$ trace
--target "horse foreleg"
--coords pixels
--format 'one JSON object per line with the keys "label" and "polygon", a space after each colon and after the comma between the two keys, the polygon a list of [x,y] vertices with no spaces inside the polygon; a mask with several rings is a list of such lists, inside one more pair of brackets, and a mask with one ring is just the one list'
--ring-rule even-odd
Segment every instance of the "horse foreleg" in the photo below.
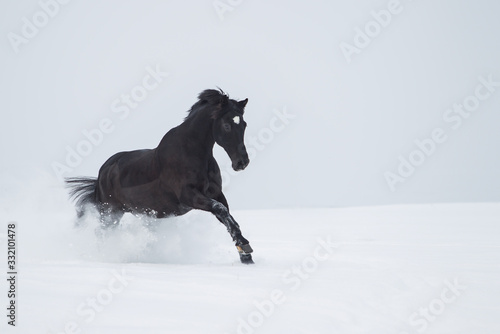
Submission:
{"label": "horse foreleg", "polygon": [[241,262],[248,264],[254,263],[251,254],[253,250],[250,245],[248,240],[242,236],[241,230],[238,224],[230,214],[228,208],[221,203],[217,201],[213,200],[212,205],[212,212],[222,224],[224,224],[236,245],[236,247],[239,253]]}
{"label": "horse foreleg", "polygon": [[195,192],[184,198],[186,202],[191,207],[205,211],[211,212],[224,225],[225,225],[234,242],[239,253],[241,262],[248,264],[254,263],[251,254],[253,251],[247,239],[242,236],[241,230],[238,224],[230,214],[225,198],[221,195],[218,201],[207,197],[197,192]]}

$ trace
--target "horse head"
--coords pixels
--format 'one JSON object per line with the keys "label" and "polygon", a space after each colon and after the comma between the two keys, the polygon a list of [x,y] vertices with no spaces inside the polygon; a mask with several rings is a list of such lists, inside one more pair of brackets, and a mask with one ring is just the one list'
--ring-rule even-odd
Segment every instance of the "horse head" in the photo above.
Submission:
{"label": "horse head", "polygon": [[213,135],[216,143],[224,149],[230,158],[232,163],[232,168],[236,171],[244,170],[248,165],[250,161],[246,149],[244,142],[244,135],[247,125],[243,117],[245,107],[249,99],[238,101],[231,99],[221,91],[219,93],[221,98],[212,117],[215,121],[213,127]]}

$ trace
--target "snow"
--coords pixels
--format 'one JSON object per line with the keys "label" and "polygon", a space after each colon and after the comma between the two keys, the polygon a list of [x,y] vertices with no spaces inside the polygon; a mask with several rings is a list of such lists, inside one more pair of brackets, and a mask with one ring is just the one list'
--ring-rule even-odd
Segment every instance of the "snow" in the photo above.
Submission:
{"label": "snow", "polygon": [[[99,245],[94,234],[95,221],[89,219],[87,228],[72,228],[73,211],[70,205],[61,205],[57,211],[1,213],[2,221],[16,221],[18,226],[19,267],[17,328],[7,327],[5,317],[0,326],[2,333],[379,333],[499,333],[500,327],[498,320],[500,289],[499,203],[416,205],[320,209],[254,210],[232,212],[254,249],[255,265],[242,265],[224,227],[208,213],[193,212],[181,217],[151,222],[149,228],[142,219],[126,215],[121,226]],[[6,236],[2,230],[0,250],[6,250]],[[0,291],[6,291],[6,281],[2,280]]]}

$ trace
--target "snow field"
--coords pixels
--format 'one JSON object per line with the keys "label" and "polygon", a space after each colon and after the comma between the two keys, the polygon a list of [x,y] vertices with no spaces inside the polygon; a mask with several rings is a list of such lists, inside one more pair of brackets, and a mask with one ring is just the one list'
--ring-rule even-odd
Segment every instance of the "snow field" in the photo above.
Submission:
{"label": "snow field", "polygon": [[[183,217],[152,222],[156,227],[144,226],[144,221],[130,215],[124,217],[123,224],[100,245],[96,242],[91,219],[87,228],[75,229],[71,226],[72,211],[69,205],[59,213],[21,214],[17,219],[19,230],[19,299],[18,328],[7,328],[8,333],[338,333],[497,333],[500,328],[495,316],[499,310],[500,249],[498,245],[500,204],[487,204],[453,204],[294,210],[238,211],[233,213],[254,248],[255,265],[243,265],[223,226],[211,215],[201,212],[193,212]],[[6,239],[2,233],[2,250]]]}

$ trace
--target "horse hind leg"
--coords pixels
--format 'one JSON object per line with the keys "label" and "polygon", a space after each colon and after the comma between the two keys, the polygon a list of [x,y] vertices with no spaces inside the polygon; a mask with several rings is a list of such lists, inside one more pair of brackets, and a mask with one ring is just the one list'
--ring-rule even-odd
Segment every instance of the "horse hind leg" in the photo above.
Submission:
{"label": "horse hind leg", "polygon": [[76,208],[76,218],[74,221],[74,227],[77,228],[81,228],[86,227],[88,222],[87,220],[88,214],[89,216],[89,212],[93,208],[87,205],[83,205],[85,206],[80,206]]}
{"label": "horse hind leg", "polygon": [[118,226],[120,221],[124,214],[125,213],[121,210],[106,210],[100,212],[100,227],[104,229],[114,228]]}
{"label": "horse hind leg", "polygon": [[100,240],[105,237],[106,232],[114,229],[118,226],[120,221],[124,214],[123,210],[108,208],[110,207],[102,207],[99,211],[99,225],[96,229],[96,234]]}
{"label": "horse hind leg", "polygon": [[77,208],[76,211],[76,218],[74,221],[74,227],[79,228],[85,226],[85,219],[86,213],[84,209],[82,208]]}

